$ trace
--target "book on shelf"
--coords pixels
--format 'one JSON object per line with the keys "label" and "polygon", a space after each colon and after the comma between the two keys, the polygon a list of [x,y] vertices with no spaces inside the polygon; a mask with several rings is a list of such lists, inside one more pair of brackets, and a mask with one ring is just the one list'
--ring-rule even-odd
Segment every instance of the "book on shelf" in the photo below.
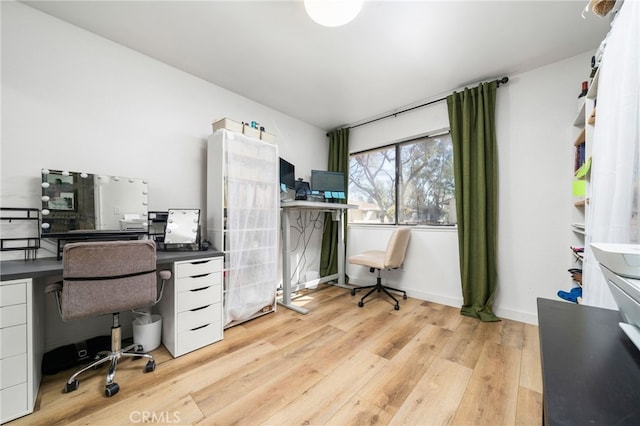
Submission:
{"label": "book on shelf", "polygon": [[576,146],[575,150],[575,154],[574,171],[576,172],[585,164],[586,160],[586,153],[585,144],[581,144]]}

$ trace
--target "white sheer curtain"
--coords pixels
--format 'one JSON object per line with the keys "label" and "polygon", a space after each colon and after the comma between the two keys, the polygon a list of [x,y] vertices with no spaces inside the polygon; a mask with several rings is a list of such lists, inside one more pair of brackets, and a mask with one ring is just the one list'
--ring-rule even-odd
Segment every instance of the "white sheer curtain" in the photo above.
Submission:
{"label": "white sheer curtain", "polygon": [[640,243],[637,221],[639,201],[640,113],[640,69],[639,64],[640,44],[640,0],[627,0],[622,6],[614,21],[606,42],[600,69],[593,148],[590,200],[586,223],[587,234],[585,247],[583,304],[618,309],[589,246],[593,242],[628,243]]}

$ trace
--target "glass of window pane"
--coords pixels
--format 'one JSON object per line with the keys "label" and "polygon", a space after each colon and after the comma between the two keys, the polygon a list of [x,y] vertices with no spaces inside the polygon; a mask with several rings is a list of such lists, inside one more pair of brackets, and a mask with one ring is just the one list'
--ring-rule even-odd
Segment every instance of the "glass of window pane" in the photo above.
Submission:
{"label": "glass of window pane", "polygon": [[453,153],[450,134],[423,138],[404,143],[399,146],[398,211],[398,222],[402,224],[431,225],[448,225],[456,223],[454,190]]}
{"label": "glass of window pane", "polygon": [[396,224],[396,147],[389,147],[351,155],[350,162],[348,200],[349,204],[354,204],[358,206],[357,210],[353,209],[349,210],[349,223],[373,223]]}

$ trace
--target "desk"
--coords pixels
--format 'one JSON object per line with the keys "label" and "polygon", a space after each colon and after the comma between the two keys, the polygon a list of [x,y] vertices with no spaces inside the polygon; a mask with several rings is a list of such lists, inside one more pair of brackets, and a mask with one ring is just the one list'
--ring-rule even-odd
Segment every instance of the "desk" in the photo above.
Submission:
{"label": "desk", "polygon": [[640,352],[617,325],[621,318],[618,311],[538,298],[539,334],[543,381],[543,425],[567,424],[586,425],[636,425],[640,424]]}
{"label": "desk", "polygon": [[[0,388],[0,424],[33,412],[41,377],[40,371],[43,353],[45,349],[46,331],[44,278],[50,277],[54,280],[62,277],[63,266],[61,261],[51,258],[42,258],[31,261],[15,260],[0,262],[0,369],[1,373]],[[157,265],[171,265],[171,269],[175,269],[174,265],[194,262],[196,270],[202,264],[214,262],[220,271],[222,267],[221,259],[212,260],[207,263],[204,259],[222,256],[222,252],[212,251],[183,252],[173,251],[157,251]],[[174,272],[171,282],[165,284],[163,302],[174,301],[180,276]],[[186,333],[187,342],[179,348],[184,352],[195,349],[198,343],[202,342],[203,338],[189,334],[191,330],[179,329],[179,333]],[[164,317],[163,329],[174,329],[175,318]],[[222,320],[220,307],[219,335],[214,337],[222,337]],[[222,289],[220,283],[218,286],[221,300]],[[216,278],[220,281],[221,272],[217,272]],[[166,287],[171,284],[171,291]]]}
{"label": "desk", "polygon": [[[3,281],[26,278],[38,278],[62,275],[62,262],[53,258],[41,258],[34,260],[9,260],[0,262],[0,281]],[[157,265],[166,265],[177,261],[190,260],[194,260],[211,257],[222,256],[222,252],[211,250],[206,251],[157,251]]]}
{"label": "desk", "polygon": [[287,308],[303,314],[307,314],[308,310],[291,304],[292,292],[306,287],[306,283],[297,284],[294,288],[291,283],[290,245],[290,236],[291,212],[298,210],[312,210],[318,212],[328,212],[332,214],[333,220],[338,222],[338,273],[323,277],[313,282],[322,283],[337,279],[337,285],[342,287],[349,288],[345,286],[345,260],[344,223],[346,210],[350,208],[358,208],[354,205],[336,203],[304,201],[281,202],[282,253],[283,265],[283,292],[282,300],[278,300],[279,304]]}

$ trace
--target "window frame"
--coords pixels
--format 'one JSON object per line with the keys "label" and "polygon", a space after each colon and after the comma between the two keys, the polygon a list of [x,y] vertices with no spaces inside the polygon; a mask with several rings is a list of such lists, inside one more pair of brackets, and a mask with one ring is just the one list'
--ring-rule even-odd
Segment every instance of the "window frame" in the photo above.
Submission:
{"label": "window frame", "polygon": [[[423,139],[427,139],[436,138],[440,136],[449,135],[450,138],[451,132],[449,128],[445,128],[435,132],[421,135],[414,136],[383,145],[352,152],[349,153],[349,164],[353,156],[394,148],[395,161],[394,168],[395,175],[394,188],[394,199],[395,209],[393,219],[393,223],[388,223],[378,222],[374,223],[360,222],[350,222],[349,217],[347,219],[348,226],[412,226],[425,228],[446,229],[457,228],[457,223],[438,224],[428,223],[426,224],[400,223],[400,210],[401,206],[399,198],[400,194],[400,177],[402,172],[400,159],[402,146],[412,143],[415,143]],[[351,176],[349,176],[348,185],[351,183]],[[454,189],[454,200],[455,198],[455,187]]]}

